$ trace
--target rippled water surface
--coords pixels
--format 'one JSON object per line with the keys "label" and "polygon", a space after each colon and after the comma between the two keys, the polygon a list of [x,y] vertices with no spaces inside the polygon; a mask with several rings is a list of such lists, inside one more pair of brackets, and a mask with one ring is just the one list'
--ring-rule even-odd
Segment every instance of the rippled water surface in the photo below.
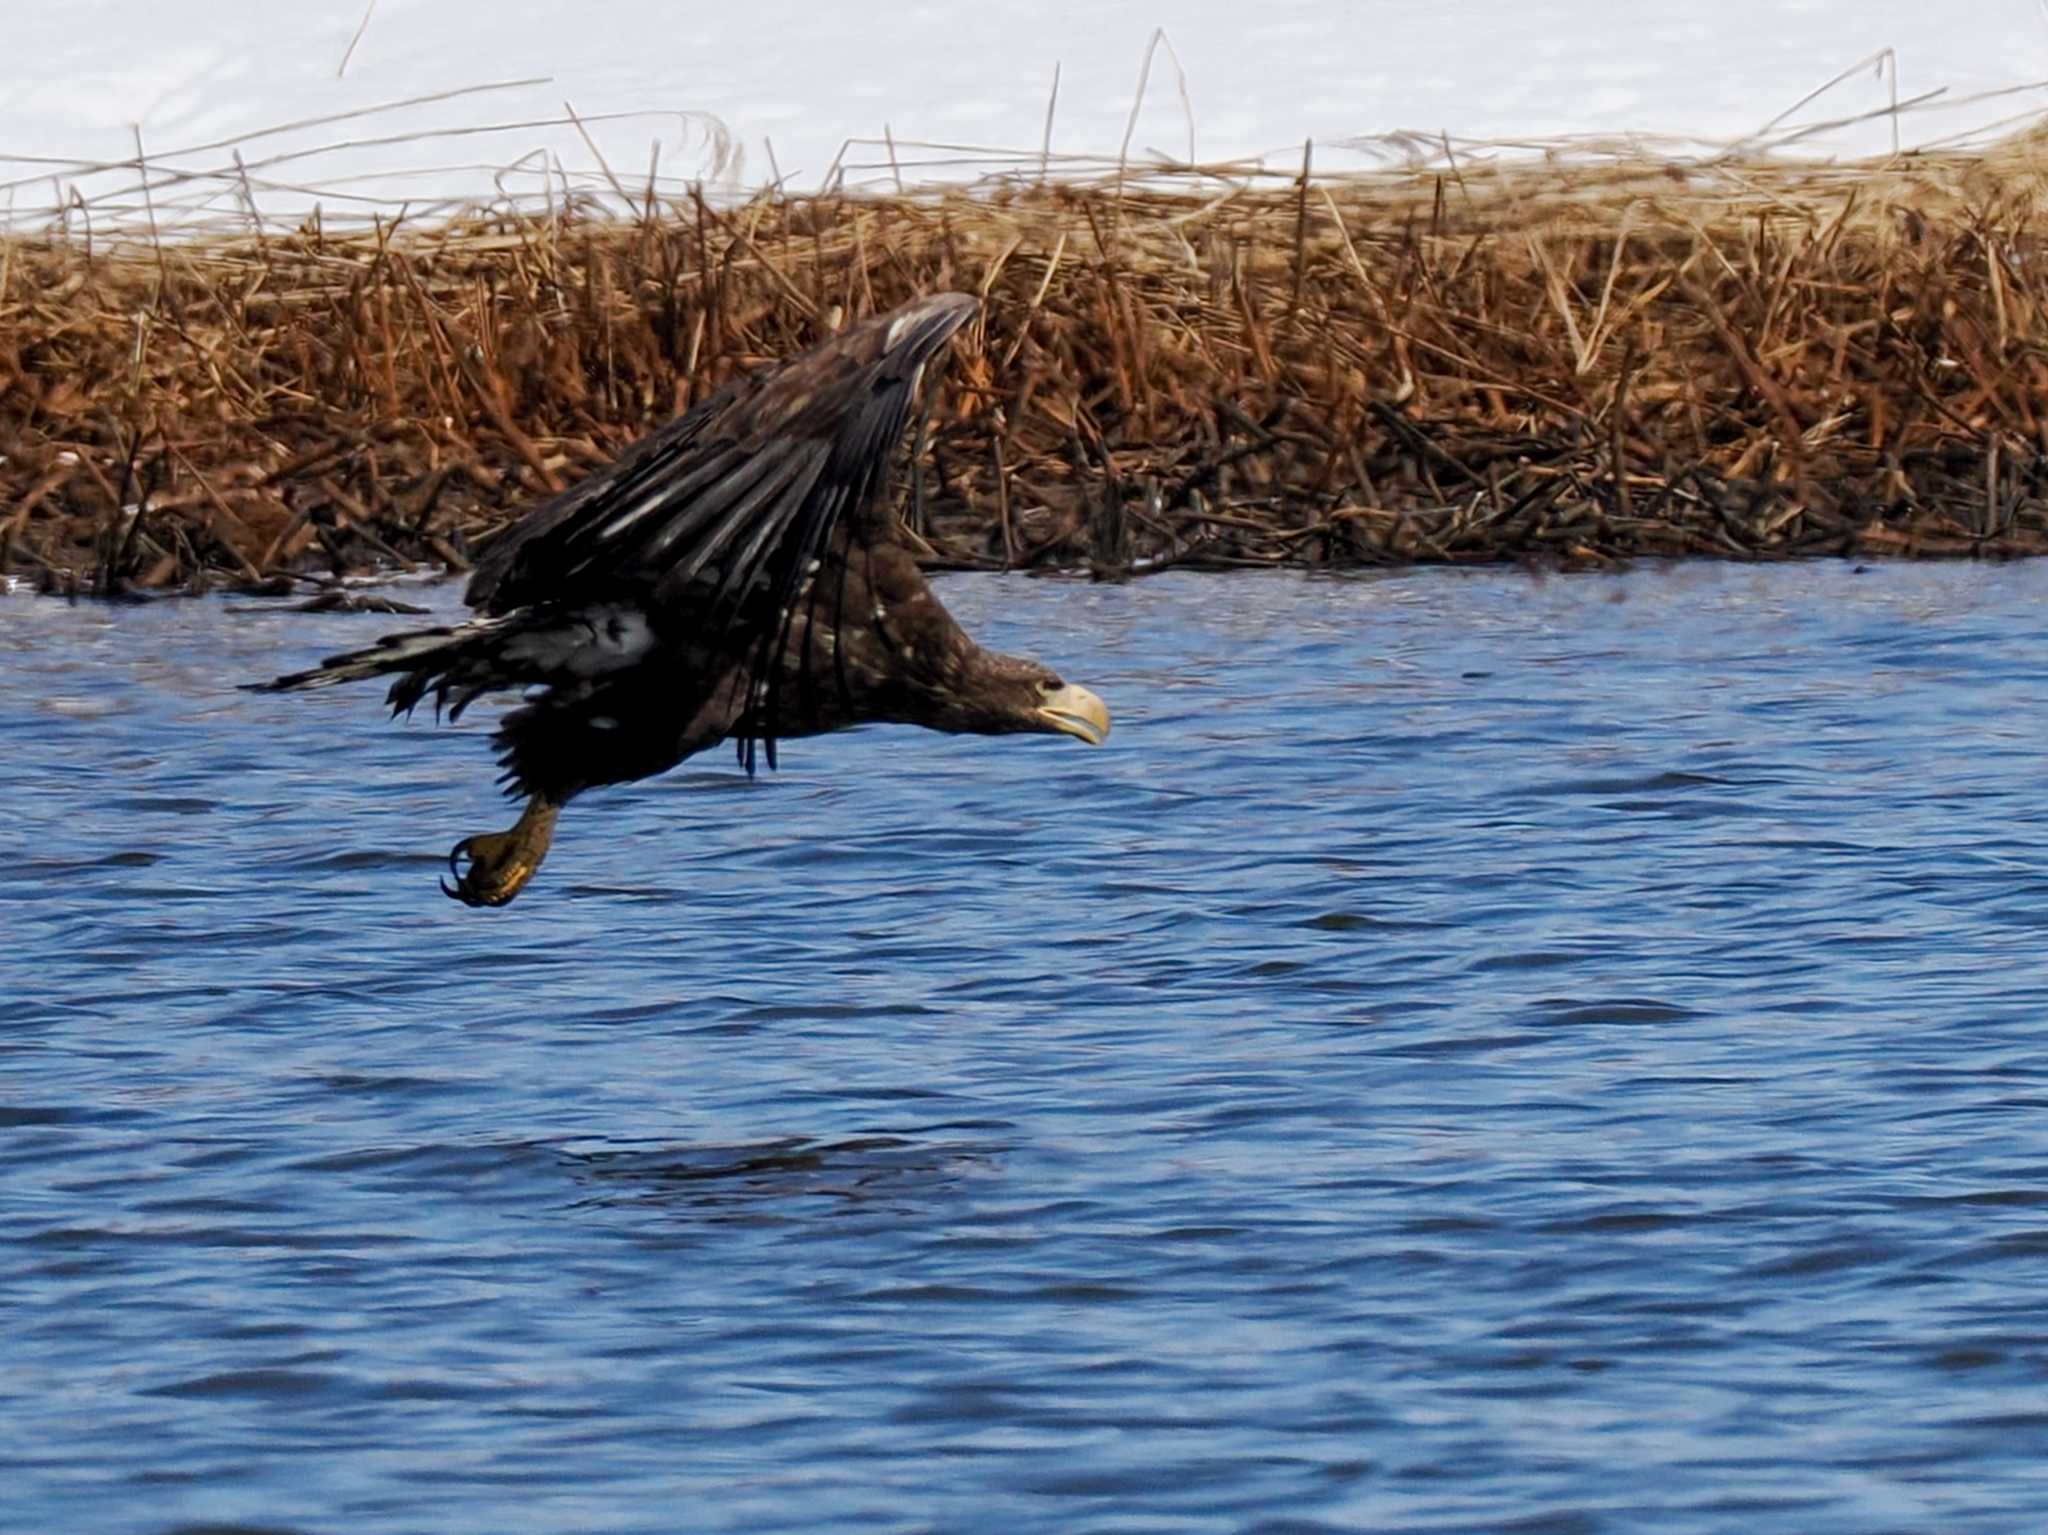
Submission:
{"label": "rippled water surface", "polygon": [[371,687],[289,698],[230,690],[404,622],[207,601],[126,608],[0,601],[0,852],[0,1525],[9,1530],[600,1531],[2012,1530],[2039,1527],[2048,1491],[2048,568],[1805,565],[1558,578],[1433,572],[1354,580],[1165,576],[1126,588],[956,577],[941,594],[984,640],[1049,657],[1117,711],[1109,746],[871,730],[788,746],[784,771],[748,785],[722,753],[577,804],[537,885],[504,912],[464,911],[434,889],[448,844],[503,822],[481,730],[387,725]]}

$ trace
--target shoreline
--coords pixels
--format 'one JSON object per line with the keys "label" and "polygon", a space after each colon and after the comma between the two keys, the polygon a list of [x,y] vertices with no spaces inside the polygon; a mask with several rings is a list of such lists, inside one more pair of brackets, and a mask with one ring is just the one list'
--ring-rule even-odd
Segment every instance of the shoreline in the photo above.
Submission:
{"label": "shoreline", "polygon": [[2048,552],[2048,358],[2041,355],[2048,250],[2030,228],[2045,187],[2037,134],[1970,155],[1906,155],[1869,163],[1507,161],[1261,186],[1193,167],[1174,177],[892,196],[766,197],[726,210],[693,197],[633,220],[484,214],[443,228],[221,236],[181,243],[46,236],[0,240],[0,575],[75,594],[258,587],[286,576],[465,566],[497,530],[746,367],[802,349],[850,318],[941,288],[980,293],[986,306],[933,386],[904,505],[936,568],[1085,571],[1110,580],[1166,568],[1309,568],[1516,562],[1593,567],[1659,556],[2015,558]]}

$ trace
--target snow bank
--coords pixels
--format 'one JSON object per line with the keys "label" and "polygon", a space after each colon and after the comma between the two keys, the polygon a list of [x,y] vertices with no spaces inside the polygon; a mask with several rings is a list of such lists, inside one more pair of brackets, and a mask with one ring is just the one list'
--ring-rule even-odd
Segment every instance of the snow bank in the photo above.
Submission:
{"label": "snow bank", "polygon": [[[645,187],[652,169],[672,188],[697,178],[740,191],[780,177],[808,191],[840,163],[850,184],[972,175],[1000,166],[992,155],[917,147],[937,144],[1026,151],[1034,168],[1056,67],[1060,81],[1051,148],[1114,157],[1126,134],[1141,61],[1156,28],[1168,36],[1131,136],[1132,153],[1218,159],[1263,154],[1292,167],[1311,135],[1324,168],[1363,165],[1393,131],[1484,139],[1644,132],[1720,142],[1752,134],[1843,69],[1863,65],[1797,114],[1798,122],[1850,118],[1941,89],[1897,123],[1905,145],[1936,142],[2048,106],[2048,23],[2041,0],[1979,0],[1965,8],[1902,0],[1738,0],[1637,4],[1511,0],[1270,0],[1256,8],[1215,0],[1147,5],[1055,0],[1035,5],[832,6],[781,0],[712,6],[644,0],[314,0],[292,7],[256,0],[69,0],[9,16],[9,88],[0,103],[0,218],[36,222],[67,202],[99,215],[177,221],[242,212],[296,218],[317,200],[329,217],[432,207],[439,199],[558,194],[565,188]],[[1829,130],[1809,142],[1820,153],[1882,152],[1894,135],[1888,119]],[[138,143],[158,172],[146,208],[133,163]]]}

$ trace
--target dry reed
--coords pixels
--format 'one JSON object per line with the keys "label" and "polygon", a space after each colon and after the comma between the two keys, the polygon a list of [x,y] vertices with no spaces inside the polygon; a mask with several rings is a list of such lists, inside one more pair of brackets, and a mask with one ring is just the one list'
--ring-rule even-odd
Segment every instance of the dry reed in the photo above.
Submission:
{"label": "dry reed", "polygon": [[1166,568],[1519,560],[1595,564],[1652,555],[2021,555],[2048,551],[2048,250],[2033,228],[2045,187],[2036,137],[1983,151],[1842,167],[1718,157],[1681,165],[1526,156],[1318,180],[1189,167],[1137,177],[887,196],[766,194],[738,207],[649,198],[637,217],[519,214],[337,233],[319,226],[182,240],[49,234],[0,238],[0,567],[65,592],[266,585],[425,562],[459,568],[506,521],[747,367],[803,348],[850,318],[943,288],[984,296],[920,428],[913,521],[939,566],[1144,572]]}

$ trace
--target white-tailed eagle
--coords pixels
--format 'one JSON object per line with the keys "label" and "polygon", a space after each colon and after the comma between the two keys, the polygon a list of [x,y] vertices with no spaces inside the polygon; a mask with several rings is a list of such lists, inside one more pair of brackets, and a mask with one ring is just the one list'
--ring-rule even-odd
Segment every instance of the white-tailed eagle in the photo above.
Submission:
{"label": "white-tailed eagle", "polygon": [[259,687],[295,691],[392,673],[392,711],[407,712],[429,695],[454,718],[481,694],[523,692],[495,732],[508,790],[526,803],[511,829],[465,838],[451,850],[448,894],[472,906],[506,904],[526,886],[546,855],[560,808],[586,789],[653,776],[722,741],[733,739],[751,772],[757,746],[773,767],[777,741],[869,723],[905,723],[948,732],[1060,734],[1099,744],[1110,730],[1103,702],[1040,663],[983,650],[936,600],[902,535],[886,482],[926,365],[978,308],[974,298],[946,293],[855,324],[806,353],[743,376],[526,517],[489,546],[465,593],[478,616],[462,624],[399,634]]}

